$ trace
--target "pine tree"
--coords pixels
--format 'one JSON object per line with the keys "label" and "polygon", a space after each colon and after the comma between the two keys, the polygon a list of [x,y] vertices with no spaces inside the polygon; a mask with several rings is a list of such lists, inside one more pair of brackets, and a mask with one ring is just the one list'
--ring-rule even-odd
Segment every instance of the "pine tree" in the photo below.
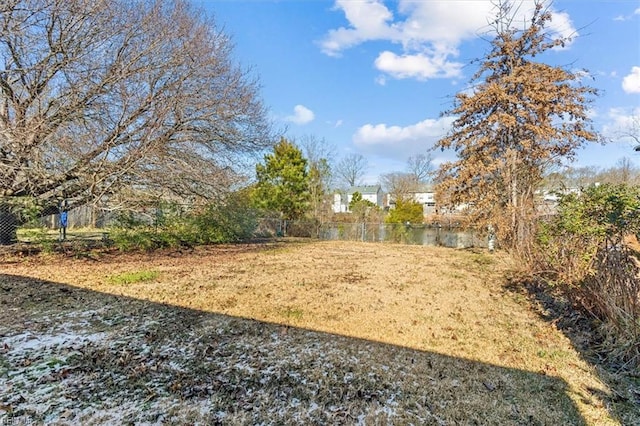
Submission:
{"label": "pine tree", "polygon": [[254,193],[254,202],[260,207],[280,214],[282,219],[292,220],[301,218],[307,211],[309,207],[309,177],[307,171],[307,161],[298,147],[284,138],[274,146],[274,153],[265,155],[263,164],[258,164],[256,168],[257,182]]}

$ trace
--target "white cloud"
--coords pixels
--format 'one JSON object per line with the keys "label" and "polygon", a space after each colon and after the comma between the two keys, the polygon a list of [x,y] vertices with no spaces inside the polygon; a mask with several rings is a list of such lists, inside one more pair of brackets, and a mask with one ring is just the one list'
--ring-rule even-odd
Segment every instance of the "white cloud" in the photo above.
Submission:
{"label": "white cloud", "polygon": [[[399,6],[399,12],[407,16],[406,20],[398,24],[402,31],[402,41],[405,47],[412,48],[416,44],[421,45],[426,42],[445,43],[450,46],[455,46],[465,39],[475,38],[478,32],[487,27],[487,18],[492,15],[493,9],[492,1],[470,1],[462,3],[454,3],[442,1],[432,1],[418,2],[410,0],[401,0]],[[463,4],[465,7],[456,7]]]}
{"label": "white cloud", "polygon": [[450,117],[435,119],[428,119],[405,127],[397,126],[388,126],[384,124],[367,124],[360,127],[353,136],[353,142],[358,148],[371,154],[379,155],[394,159],[406,160],[408,156],[425,151],[433,146],[435,142],[447,133],[454,119]]}
{"label": "white cloud", "polygon": [[447,78],[460,76],[463,64],[455,62],[448,62],[445,56],[429,56],[425,54],[407,55],[398,55],[389,51],[383,51],[375,61],[376,68],[398,79],[413,78],[420,80],[426,80],[432,78],[442,77]]}
{"label": "white cloud", "polygon": [[639,15],[640,15],[640,8],[636,8],[630,15],[619,15],[614,18],[614,21],[626,21],[634,18],[634,16]]}
{"label": "white cloud", "polygon": [[622,86],[623,90],[627,93],[640,93],[640,66],[633,66],[631,72],[631,73],[624,77],[622,82]]}
{"label": "white cloud", "polygon": [[314,120],[315,114],[311,110],[306,107],[302,105],[297,105],[294,107],[294,111],[293,115],[285,117],[285,120],[291,122],[295,124],[301,125],[306,124]]}
{"label": "white cloud", "polygon": [[352,1],[346,0],[336,0],[335,9],[341,9],[352,27],[348,28],[343,27],[329,31],[328,35],[320,44],[323,52],[330,56],[338,56],[341,51],[348,48],[369,40],[392,39],[397,39],[396,30],[389,25],[388,21],[392,20],[393,15],[381,1],[375,0]]}
{"label": "white cloud", "polygon": [[[436,77],[459,77],[461,65],[451,59],[458,55],[458,47],[463,41],[479,37],[480,33],[491,32],[487,23],[495,16],[494,0],[479,0],[460,2],[399,0],[396,15],[386,6],[383,0],[336,0],[334,9],[343,11],[348,22],[348,26],[330,30],[320,44],[322,51],[329,56],[339,56],[342,51],[368,41],[387,41],[401,45],[401,52],[384,51],[379,54],[375,64],[377,68],[395,78],[415,78],[423,80]],[[577,35],[568,13],[552,11],[552,19],[549,25],[549,31],[553,34],[565,37],[572,37]],[[526,25],[536,0],[524,0],[517,9],[517,16],[513,22],[521,22]]]}

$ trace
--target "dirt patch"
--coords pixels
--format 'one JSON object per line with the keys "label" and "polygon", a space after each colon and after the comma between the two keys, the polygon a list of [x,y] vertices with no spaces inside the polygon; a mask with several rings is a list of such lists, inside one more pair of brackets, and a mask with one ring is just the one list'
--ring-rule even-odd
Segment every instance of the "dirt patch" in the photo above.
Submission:
{"label": "dirt patch", "polygon": [[[85,257],[41,256],[8,261],[0,266],[0,333],[4,347],[0,355],[0,385],[9,391],[0,400],[0,415],[25,416],[42,421],[110,423],[125,419],[146,422],[251,424],[256,422],[367,423],[372,422],[447,424],[617,424],[605,407],[609,390],[557,329],[530,310],[527,299],[504,289],[503,276],[510,266],[507,257],[480,252],[412,246],[342,242],[234,245],[150,254],[93,253]],[[106,383],[104,393],[97,392],[96,383]],[[151,278],[115,280],[121,276]]]}

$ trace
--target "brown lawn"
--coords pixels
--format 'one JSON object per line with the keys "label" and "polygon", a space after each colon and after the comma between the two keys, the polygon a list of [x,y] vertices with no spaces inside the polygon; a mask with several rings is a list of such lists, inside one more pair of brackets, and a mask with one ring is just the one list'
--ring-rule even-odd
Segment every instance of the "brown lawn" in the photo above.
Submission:
{"label": "brown lawn", "polygon": [[[120,365],[120,388],[102,399],[140,398],[140,405],[128,408],[131,418],[171,403],[172,422],[215,421],[234,424],[265,422],[479,424],[640,424],[640,416],[625,404],[617,408],[615,394],[601,379],[606,374],[583,360],[566,336],[541,316],[522,293],[506,289],[506,276],[513,266],[505,255],[474,251],[403,245],[344,242],[295,242],[209,247],[181,253],[128,254],[96,253],[81,257],[55,255],[7,259],[0,266],[2,276],[0,336],[5,340],[4,358],[0,358],[0,395],[4,384],[6,395],[0,402],[0,417],[9,415],[73,423],[87,419],[98,424],[121,420],[110,416],[110,408],[82,395],[70,403],[60,402],[58,388],[52,387],[39,398],[15,395],[19,392],[36,392],[43,385],[25,363],[32,363],[23,335],[28,332],[65,365],[76,374],[90,370],[99,377],[108,366]],[[83,348],[75,358],[50,341],[56,336],[74,340],[68,329],[80,334],[78,346],[94,348],[102,339],[111,343],[101,357],[136,346],[135,336],[146,336],[159,321],[165,333],[146,358],[107,361],[102,368],[85,366],[98,361]],[[148,369],[136,376],[128,369],[131,363],[154,364],[165,376]],[[200,394],[184,396],[186,383],[210,384]],[[198,362],[218,362],[216,380]],[[220,385],[230,376],[236,377],[238,389]],[[193,349],[189,356],[178,354],[178,344]],[[161,357],[168,352],[174,354],[176,366]],[[219,342],[208,349],[199,346],[204,340]],[[283,374],[273,372],[287,358]],[[51,326],[51,321],[67,324],[64,329]],[[126,387],[135,396],[125,397],[120,392]],[[12,276],[29,277],[34,285]],[[75,382],[80,389],[84,383],[79,375]],[[74,320],[90,316],[91,322]]]}

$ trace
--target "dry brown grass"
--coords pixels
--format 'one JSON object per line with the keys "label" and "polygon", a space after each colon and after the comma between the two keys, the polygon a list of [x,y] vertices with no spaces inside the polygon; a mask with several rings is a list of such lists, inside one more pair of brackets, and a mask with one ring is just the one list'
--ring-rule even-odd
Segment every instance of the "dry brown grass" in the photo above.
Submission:
{"label": "dry brown grass", "polygon": [[[299,351],[319,345],[311,354],[294,363],[306,379],[295,400],[304,402],[311,381],[317,392],[343,391],[344,410],[353,411],[344,420],[385,418],[395,423],[422,422],[412,412],[429,412],[432,417],[421,418],[428,424],[489,424],[620,424],[607,409],[611,391],[599,378],[595,368],[583,360],[563,334],[532,310],[525,296],[505,290],[505,274],[513,267],[505,255],[427,247],[345,242],[317,242],[201,248],[188,253],[113,255],[79,259],[42,256],[1,264],[0,273],[23,276],[103,293],[238,318],[255,319],[285,340],[263,340],[253,331],[244,336],[270,350],[261,357],[251,357],[250,366],[265,365],[291,355],[291,347]],[[400,408],[401,414],[374,409],[357,399],[364,395],[348,386],[343,368],[350,371],[350,377],[361,381],[359,390],[393,384],[394,377],[402,376]],[[21,301],[22,310],[10,314],[15,327],[5,325],[4,333],[20,333],[19,325],[31,305],[27,297]],[[308,366],[323,353],[339,376],[326,378],[318,367]],[[123,284],[113,277],[141,273],[154,279]],[[237,412],[234,422],[243,423],[257,420]],[[367,382],[372,369],[379,372],[378,381]],[[632,412],[624,422],[640,421]],[[297,419],[293,417],[270,417],[279,421]],[[355,355],[357,363],[347,361]]]}

